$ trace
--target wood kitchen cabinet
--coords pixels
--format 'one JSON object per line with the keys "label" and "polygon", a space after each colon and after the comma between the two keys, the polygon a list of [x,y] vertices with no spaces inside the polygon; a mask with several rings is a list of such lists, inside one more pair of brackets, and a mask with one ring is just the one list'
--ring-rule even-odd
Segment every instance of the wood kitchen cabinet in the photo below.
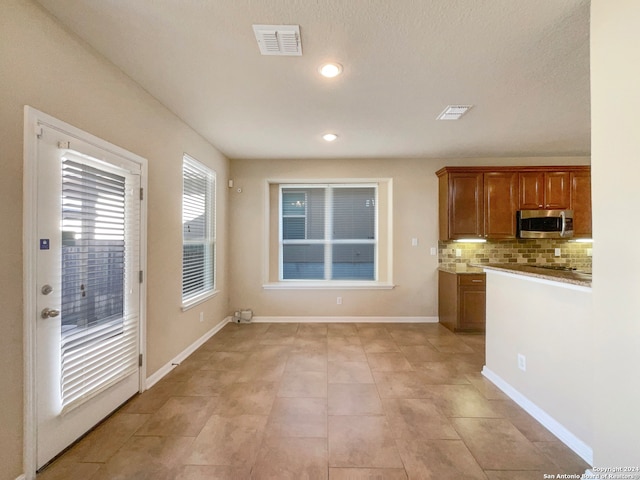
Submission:
{"label": "wood kitchen cabinet", "polygon": [[512,167],[445,167],[436,172],[439,179],[439,239],[443,241],[470,238],[496,239],[500,240],[516,238],[516,210],[543,209],[574,209],[574,237],[591,237],[591,213],[590,166],[531,166],[527,167],[515,166]]}
{"label": "wood kitchen cabinet", "polygon": [[574,238],[592,238],[592,217],[591,194],[591,176],[590,171],[571,172],[571,208],[574,213]]}
{"label": "wood kitchen cabinet", "polygon": [[485,332],[486,307],[486,275],[482,273],[457,273],[439,270],[438,308],[439,322],[449,329],[455,332]]}
{"label": "wood kitchen cabinet", "polygon": [[483,185],[484,193],[484,237],[495,239],[511,239],[516,238],[516,216],[518,192],[518,172],[485,172]]}
{"label": "wood kitchen cabinet", "polygon": [[557,210],[569,209],[571,196],[570,183],[570,172],[560,171],[532,171],[519,173],[519,210],[546,209],[559,209]]}
{"label": "wood kitchen cabinet", "polygon": [[439,179],[440,240],[468,238],[481,238],[510,239],[516,237],[516,222],[515,211],[517,207],[518,187],[518,172],[462,172],[458,171],[441,175]]}
{"label": "wood kitchen cabinet", "polygon": [[484,238],[483,181],[483,172],[453,172],[439,176],[439,222],[440,239]]}

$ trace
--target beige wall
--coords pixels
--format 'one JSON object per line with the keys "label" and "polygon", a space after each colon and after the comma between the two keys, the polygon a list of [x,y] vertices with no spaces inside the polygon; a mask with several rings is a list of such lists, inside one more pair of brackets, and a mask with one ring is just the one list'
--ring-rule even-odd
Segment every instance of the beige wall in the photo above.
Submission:
{"label": "beige wall", "polygon": [[[430,256],[430,247],[438,247],[437,196],[438,181],[435,172],[446,165],[537,165],[589,164],[588,157],[547,157],[543,158],[456,159],[438,160],[414,159],[251,160],[231,160],[231,175],[235,183],[230,195],[230,230],[232,277],[230,306],[234,309],[251,307],[257,316],[348,316],[437,317],[437,256]],[[393,283],[397,286],[391,290],[263,290],[266,236],[265,204],[267,180],[278,179],[328,179],[333,178],[391,178],[393,182]],[[418,247],[411,247],[411,238],[419,238]],[[343,305],[336,305],[336,296],[342,296]]]}
{"label": "beige wall", "polygon": [[[585,288],[574,289],[572,285],[560,286],[519,275],[506,274],[487,270],[487,304],[486,367],[560,424],[588,447],[593,446],[593,399],[587,388],[593,384],[593,359],[590,347],[593,343],[592,294],[591,289]],[[524,355],[526,360],[526,372],[518,368],[518,354]],[[589,456],[588,448],[582,447],[582,454]]]}
{"label": "beige wall", "polygon": [[635,241],[640,237],[640,190],[638,180],[640,173],[640,123],[637,118],[640,107],[640,32],[638,26],[640,3],[636,0],[592,0],[591,23],[592,158],[593,222],[594,235],[593,290],[596,341],[592,347],[596,362],[595,382],[590,391],[596,396],[594,458],[595,466],[638,466],[640,462],[638,443],[640,428],[640,292],[640,256],[632,248],[621,263],[620,239]]}
{"label": "beige wall", "polygon": [[[13,480],[22,473],[23,407],[22,228],[23,105],[27,104],[146,158],[149,162],[148,217],[148,375],[152,373],[225,318],[228,313],[228,291],[226,226],[228,161],[214,148],[116,68],[98,55],[77,38],[71,35],[39,7],[27,0],[3,0],[0,4],[0,160],[3,173],[0,177],[0,217],[2,224],[0,239],[0,349],[2,361],[0,377],[0,478]],[[181,162],[183,151],[216,169],[221,187],[218,193],[218,284],[221,291],[213,300],[181,314]],[[205,322],[199,323],[199,311],[205,312]]]}

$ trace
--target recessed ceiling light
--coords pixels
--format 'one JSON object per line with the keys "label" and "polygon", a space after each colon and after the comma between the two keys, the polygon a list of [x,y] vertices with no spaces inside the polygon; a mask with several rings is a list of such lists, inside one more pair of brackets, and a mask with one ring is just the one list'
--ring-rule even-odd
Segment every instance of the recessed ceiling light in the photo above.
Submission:
{"label": "recessed ceiling light", "polygon": [[342,71],[342,65],[335,63],[328,63],[323,65],[319,68],[319,72],[324,76],[328,78],[332,78],[338,76]]}
{"label": "recessed ceiling light", "polygon": [[322,136],[323,139],[328,142],[332,142],[336,140],[339,137],[335,134],[331,133],[327,133]]}

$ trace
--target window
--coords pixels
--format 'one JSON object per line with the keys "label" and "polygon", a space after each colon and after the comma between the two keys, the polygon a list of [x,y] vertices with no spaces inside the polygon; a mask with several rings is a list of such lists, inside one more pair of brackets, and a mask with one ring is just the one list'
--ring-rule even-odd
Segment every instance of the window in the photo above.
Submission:
{"label": "window", "polygon": [[190,157],[185,155],[183,159],[183,205],[182,214],[183,236],[183,255],[182,300],[183,306],[187,306],[197,302],[213,293],[215,286],[215,173],[211,170]]}
{"label": "window", "polygon": [[377,202],[378,186],[374,184],[285,185],[280,184],[279,260],[280,280],[377,281],[377,225],[378,211]]}

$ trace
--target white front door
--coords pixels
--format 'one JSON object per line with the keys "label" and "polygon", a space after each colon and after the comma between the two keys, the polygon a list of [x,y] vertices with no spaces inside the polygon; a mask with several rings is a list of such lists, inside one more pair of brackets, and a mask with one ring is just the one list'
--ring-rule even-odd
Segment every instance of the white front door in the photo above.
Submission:
{"label": "white front door", "polygon": [[78,138],[78,130],[71,134],[56,125],[39,124],[36,132],[37,192],[35,303],[35,370],[36,456],[39,469],[140,390],[140,364],[141,276],[140,271],[141,235],[141,164],[96,144],[95,137]]}

